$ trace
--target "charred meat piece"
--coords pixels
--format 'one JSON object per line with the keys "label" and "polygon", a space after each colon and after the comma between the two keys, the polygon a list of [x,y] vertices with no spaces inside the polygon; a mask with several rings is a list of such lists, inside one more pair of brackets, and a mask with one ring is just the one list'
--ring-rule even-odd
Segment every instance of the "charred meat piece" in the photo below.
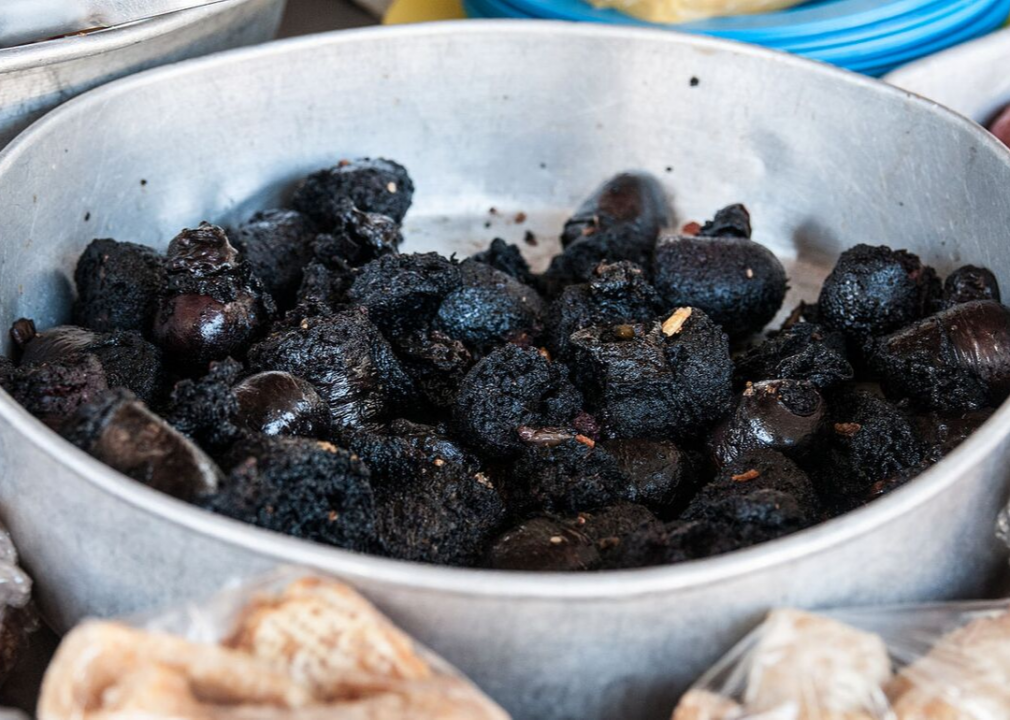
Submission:
{"label": "charred meat piece", "polygon": [[752,228],[750,214],[743,204],[734,204],[721,209],[716,214],[712,220],[706,221],[696,235],[704,237],[733,237],[743,239],[750,239],[752,235]]}
{"label": "charred meat piece", "polygon": [[977,300],[992,300],[1000,303],[1001,296],[998,282],[994,274],[989,269],[970,265],[966,265],[957,269],[946,278],[943,291],[943,298],[945,306],[949,307],[954,305]]}
{"label": "charred meat piece", "polygon": [[406,373],[414,380],[422,396],[431,406],[440,411],[451,407],[455,401],[461,383],[473,364],[473,357],[464,344],[436,330],[422,329],[396,339],[395,349]]}
{"label": "charred meat piece", "polygon": [[390,217],[397,223],[401,223],[410,206],[414,190],[413,184],[405,168],[391,160],[363,158],[351,161],[342,161],[335,166],[309,175],[296,189],[292,203],[294,208],[311,218],[322,230],[327,231],[338,223],[347,201],[360,210],[369,213],[378,213]]}
{"label": "charred meat piece", "polygon": [[77,411],[61,429],[64,437],[103,463],[145,485],[183,500],[198,502],[216,492],[222,480],[221,471],[203,451],[151,411],[129,391],[121,389],[105,393]]}
{"label": "charred meat piece", "polygon": [[580,571],[595,569],[602,561],[595,542],[580,530],[576,523],[551,517],[543,516],[525,520],[500,535],[489,549],[485,562],[488,567],[499,570],[557,572]]}
{"label": "charred meat piece", "polygon": [[749,225],[739,228],[734,216],[747,213],[741,206],[732,206],[720,212],[708,227],[710,232],[733,232],[725,236],[695,235],[667,235],[660,238],[655,247],[653,284],[668,307],[691,306],[704,310],[733,339],[743,338],[760,330],[775,316],[782,304],[787,288],[787,278],[783,266],[771,251],[740,233],[749,232]]}
{"label": "charred meat piece", "polygon": [[741,455],[733,462],[724,467],[714,481],[705,486],[691,502],[682,516],[682,520],[715,523],[728,523],[735,526],[753,526],[764,539],[779,537],[810,526],[820,521],[822,512],[816,492],[809,478],[797,465],[780,453],[764,449],[757,449]]}
{"label": "charred meat piece", "polygon": [[600,568],[619,568],[625,557],[622,546],[630,539],[661,531],[663,524],[647,507],[633,503],[619,503],[593,512],[580,513],[574,522],[595,544],[600,556]]}
{"label": "charred meat piece", "polygon": [[250,369],[260,372],[272,370],[287,372],[310,382],[329,405],[334,431],[355,429],[381,422],[414,402],[417,389],[404,371],[388,343],[361,309],[349,309],[328,317],[307,318],[294,328],[275,332],[254,346],[249,353]]}
{"label": "charred meat piece", "polygon": [[589,281],[595,268],[603,261],[612,262],[627,260],[645,267],[649,266],[654,246],[661,230],[670,224],[672,215],[666,195],[658,180],[645,173],[636,172],[619,174],[602,185],[579,208],[565,226],[561,239],[564,251],[554,258],[545,276],[545,282],[552,296],[569,284]]}
{"label": "charred meat piece", "polygon": [[459,266],[436,253],[393,256],[384,256],[364,266],[348,292],[348,301],[367,309],[370,319],[383,331],[395,336],[426,326],[435,316],[444,299],[451,293],[462,286]]}
{"label": "charred meat piece", "polygon": [[[31,392],[39,394],[38,401],[45,397],[70,397],[69,387],[112,388],[123,387],[135,393],[146,403],[158,402],[165,392],[166,380],[161,351],[134,331],[98,333],[74,326],[61,326],[38,332],[31,320],[18,320],[12,330],[12,336],[21,356],[19,375],[34,388]],[[14,383],[17,387],[21,382],[15,378]],[[87,357],[93,355],[97,363]],[[101,380],[95,373],[103,375]]]}
{"label": "charred meat piece", "polygon": [[871,487],[880,480],[897,475],[919,464],[924,456],[922,443],[909,419],[901,410],[885,400],[865,390],[843,388],[830,394],[828,401],[829,414],[826,446],[816,451],[810,462],[818,468],[809,468],[822,499],[837,509],[850,509],[853,499],[863,498]]}
{"label": "charred meat piece", "polygon": [[175,385],[163,414],[166,420],[181,432],[212,453],[216,454],[229,447],[240,438],[241,429],[235,421],[239,411],[239,403],[232,389],[243,370],[242,365],[231,359],[211,363],[208,373],[201,378],[182,380]]}
{"label": "charred meat piece", "polygon": [[925,408],[946,411],[964,411],[999,405],[1010,392],[1010,309],[989,299],[959,304],[915,323],[879,340],[874,346],[870,364],[883,378],[885,389],[894,397],[909,397]]}
{"label": "charred meat piece", "polygon": [[502,238],[495,238],[488,249],[470,256],[470,260],[488,265],[509,275],[525,285],[533,287],[536,279],[517,245],[506,243]]}
{"label": "charred meat piece", "polygon": [[88,353],[64,360],[18,369],[11,375],[4,387],[12,397],[33,415],[54,430],[58,430],[79,408],[94,402],[105,394],[109,388],[108,380],[98,356]]}
{"label": "charred meat piece", "polygon": [[602,263],[595,269],[589,282],[568,286],[549,306],[545,321],[545,333],[548,346],[558,359],[568,358],[570,336],[577,331],[592,326],[650,322],[660,315],[662,306],[659,296],[648,282],[643,271],[639,266],[629,262]]}
{"label": "charred meat piece", "polygon": [[295,211],[278,209],[257,213],[237,228],[233,234],[234,245],[279,306],[285,309],[291,307],[294,303],[297,291],[302,281],[303,269],[313,258],[313,243],[317,234],[314,224],[305,216]]}
{"label": "charred meat piece", "polygon": [[763,380],[784,379],[808,381],[819,389],[827,389],[854,378],[854,370],[847,357],[845,338],[842,334],[813,323],[800,322],[773,335],[735,359],[735,381],[738,386]]}
{"label": "charred meat piece", "polygon": [[353,270],[349,266],[333,263],[328,267],[316,261],[312,261],[304,268],[301,284],[297,291],[295,307],[287,313],[281,325],[296,325],[306,318],[331,315],[338,311],[345,303],[346,295],[354,280]]}
{"label": "charred meat piece", "polygon": [[923,317],[940,293],[940,282],[932,268],[922,264],[917,256],[903,250],[893,250],[889,247],[860,244],[843,252],[831,273],[822,286],[818,303],[820,321],[856,340],[888,334]]}
{"label": "charred meat piece", "polygon": [[272,299],[219,227],[203,223],[199,228],[183,230],[169,245],[166,262],[168,280],[159,304],[153,327],[153,337],[175,362],[192,371],[203,371],[209,362],[231,356],[240,357],[269,320],[274,308]]}
{"label": "charred meat piece", "polygon": [[754,383],[746,388],[738,399],[734,412],[713,432],[710,443],[716,461],[722,465],[731,464],[741,456],[758,449],[770,449],[789,455],[804,452],[812,446],[824,423],[827,405],[814,385],[804,380],[772,380]]}
{"label": "charred meat piece", "polygon": [[675,511],[696,489],[698,462],[669,440],[624,439],[603,441],[599,446],[615,460],[619,471],[624,479],[623,496],[631,502],[639,504],[662,516]]}
{"label": "charred meat piece", "polygon": [[203,501],[203,506],[215,512],[271,530],[304,539],[361,552],[373,551],[376,547],[375,507],[369,472],[365,465],[348,452],[325,442],[296,437],[269,437],[260,435],[250,437],[233,448],[230,454],[230,472],[217,493]]}
{"label": "charred meat piece", "polygon": [[701,310],[681,307],[663,322],[649,326],[641,324],[586,328],[573,334],[571,338],[575,375],[585,384],[589,409],[600,419],[604,438],[685,438],[699,435],[729,410],[732,397],[732,365],[726,335]]}
{"label": "charred meat piece", "polygon": [[270,436],[293,435],[314,438],[326,438],[330,429],[330,418],[329,407],[310,383],[290,373],[279,371],[266,371],[251,376],[236,384],[232,391],[237,403],[234,418],[240,428]]}
{"label": "charred meat piece", "polygon": [[402,237],[398,223],[386,215],[358,210],[348,199],[337,204],[339,210],[335,223],[325,234],[319,235],[314,245],[315,257],[328,267],[335,262],[344,263],[354,267],[362,265],[384,255],[397,254]]}
{"label": "charred meat piece", "polygon": [[148,247],[128,242],[118,242],[112,239],[96,239],[89,244],[78,260],[74,276],[77,292],[73,310],[74,322],[97,332],[109,332],[115,330],[145,332],[149,330],[165,280],[164,261],[160,254]]}
{"label": "charred meat piece", "polygon": [[482,353],[505,342],[525,337],[532,338],[539,334],[545,306],[538,293],[510,276],[487,265],[467,259],[458,267],[462,285],[446,296],[439,307],[434,323],[435,327],[449,337],[462,342],[468,347]]}
{"label": "charred meat piece", "polygon": [[508,344],[493,351],[474,366],[463,380],[453,407],[453,417],[461,437],[489,458],[506,459],[519,453],[526,446],[518,431],[522,427],[536,428],[566,426],[581,411],[582,397],[569,380],[566,366],[552,363],[535,350]]}
{"label": "charred meat piece", "polygon": [[930,412],[912,417],[914,428],[925,446],[927,459],[932,462],[937,462],[955,449],[995,413],[995,408],[984,408],[979,410],[973,410],[948,414]]}
{"label": "charred meat piece", "polygon": [[525,427],[523,435],[528,445],[513,462],[502,490],[510,509],[520,515],[536,512],[575,513],[604,507],[623,500],[631,500],[633,492],[614,457],[601,447],[596,446],[575,433],[558,428],[544,428],[537,431]]}

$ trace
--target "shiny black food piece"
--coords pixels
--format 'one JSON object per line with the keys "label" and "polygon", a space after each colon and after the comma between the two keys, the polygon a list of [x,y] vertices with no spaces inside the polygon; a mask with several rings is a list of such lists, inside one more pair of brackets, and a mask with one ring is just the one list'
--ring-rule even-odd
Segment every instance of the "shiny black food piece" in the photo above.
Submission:
{"label": "shiny black food piece", "polygon": [[344,201],[349,201],[359,210],[370,213],[378,213],[390,217],[397,223],[401,223],[410,206],[414,190],[413,184],[405,168],[391,160],[366,158],[350,161],[342,161],[335,166],[309,175],[296,189],[292,202],[294,208],[311,218],[325,233],[337,224],[346,206]]}
{"label": "shiny black food piece", "polygon": [[728,465],[751,450],[770,449],[788,455],[804,451],[811,447],[825,420],[826,404],[814,385],[804,380],[773,380],[754,383],[747,387],[738,399],[736,408],[729,418],[714,431],[710,441],[716,461]]}
{"label": "shiny black food piece", "polygon": [[269,437],[258,434],[240,443],[231,450],[230,472],[218,492],[202,501],[203,506],[221,514],[272,530],[308,540],[362,552],[375,551],[377,542],[374,498],[368,468],[352,454],[329,443],[300,437]]}
{"label": "shiny black food piece", "polygon": [[843,252],[831,273],[822,286],[818,302],[820,320],[826,325],[858,340],[890,333],[923,317],[940,293],[939,281],[934,270],[922,264],[917,256],[906,251],[860,244]]}
{"label": "shiny black food piece", "polygon": [[335,261],[344,262],[352,266],[359,266],[383,255],[396,254],[403,240],[398,223],[388,216],[379,213],[365,212],[358,209],[347,199],[335,206],[339,211],[333,224],[326,233],[318,236],[313,247],[316,259],[331,267]]}
{"label": "shiny black food piece", "polygon": [[464,378],[474,363],[473,356],[464,343],[436,330],[421,329],[395,339],[395,349],[405,371],[416,384],[425,401],[438,410],[443,410],[452,406]]}
{"label": "shiny black food piece", "polygon": [[462,382],[453,409],[453,417],[461,437],[489,458],[506,459],[524,450],[525,444],[520,435],[520,427],[537,428],[567,426],[581,410],[582,396],[569,381],[567,367],[551,362],[534,349],[525,349],[509,344],[496,349],[473,367]]}
{"label": "shiny black food piece", "polygon": [[487,554],[486,565],[491,568],[501,570],[553,572],[583,571],[594,569],[602,562],[595,542],[578,527],[579,523],[545,516],[528,519],[509,529],[496,539]]}
{"label": "shiny black food piece", "polygon": [[[787,288],[787,278],[784,268],[774,254],[763,246],[749,239],[750,223],[743,223],[747,211],[741,206],[731,206],[723,210],[696,235],[666,235],[660,238],[655,247],[653,284],[668,308],[691,306],[704,310],[733,339],[744,337],[760,330],[775,316],[782,304]],[[719,235],[710,235],[706,233],[726,233]]]}
{"label": "shiny black food piece", "polygon": [[153,338],[177,364],[191,371],[202,371],[209,362],[243,354],[248,346],[265,326],[274,309],[272,299],[219,227],[203,223],[199,228],[183,230],[169,245],[166,260],[168,278],[153,325]]}
{"label": "shiny black food piece", "polygon": [[78,260],[74,276],[77,292],[73,310],[74,322],[97,332],[120,330],[146,332],[150,327],[165,280],[163,257],[151,248],[128,242],[118,242],[112,239],[96,239],[89,244]]}
{"label": "shiny black food piece", "polygon": [[726,335],[701,310],[681,307],[661,323],[593,327],[578,331],[571,336],[575,375],[584,386],[590,411],[600,419],[604,438],[682,438],[699,436],[729,409],[732,396],[732,367]]}
{"label": "shiny black food piece", "polygon": [[152,412],[129,391],[121,389],[105,393],[77,411],[62,428],[62,434],[73,443],[110,467],[152,488],[184,500],[198,502],[216,493],[222,480],[222,473],[215,463],[196,445]]}
{"label": "shiny black food piece", "polygon": [[500,238],[495,238],[487,249],[470,256],[470,260],[486,264],[509,275],[525,285],[534,286],[535,279],[526,260],[516,245],[507,243]]}
{"label": "shiny black food piece", "polygon": [[751,348],[735,359],[735,381],[740,387],[748,382],[778,379],[805,380],[820,389],[829,388],[854,378],[854,369],[848,359],[845,339],[842,334],[814,323],[800,322],[778,332]]}
{"label": "shiny black food piece", "polygon": [[253,375],[243,380],[234,387],[233,392],[237,402],[236,422],[244,428],[270,436],[277,435],[293,435],[318,438],[323,438],[328,435],[330,424],[329,408],[312,385],[306,381],[287,372],[269,371]]}
{"label": "shiny black food piece", "polygon": [[1010,392],[1010,309],[992,300],[980,300],[960,304],[924,319],[880,340],[875,346],[871,364],[882,375],[887,392],[899,397],[910,397],[923,407],[940,410],[961,411],[999,405]]}
{"label": "shiny black food piece", "polygon": [[949,275],[944,282],[943,299],[946,306],[950,306],[976,300],[993,300],[997,302],[1001,300],[999,285],[995,276],[989,269],[970,265],[966,265],[959,268]]}
{"label": "shiny black food piece", "polygon": [[630,262],[602,263],[594,269],[592,276],[588,282],[568,286],[549,306],[545,320],[545,334],[548,347],[559,359],[568,359],[570,338],[574,332],[592,326],[650,322],[661,314],[662,304],[658,295],[648,281],[642,268]]}
{"label": "shiny black food piece", "polygon": [[286,308],[292,305],[303,276],[303,269],[313,258],[313,245],[317,232],[313,223],[305,216],[293,210],[276,209],[257,213],[236,229],[232,237],[234,245],[279,306]]}
{"label": "shiny black food piece", "polygon": [[295,327],[275,332],[254,346],[249,352],[249,365],[255,371],[283,371],[301,378],[312,384],[329,406],[334,430],[355,429],[379,422],[413,404],[416,398],[416,388],[401,366],[389,344],[363,311],[355,308],[326,317],[308,318]]}
{"label": "shiny black food piece", "polygon": [[231,359],[211,363],[208,373],[198,379],[184,379],[175,384],[162,415],[177,429],[200,444],[204,448],[213,453],[219,453],[238,440],[242,430],[236,422],[239,406],[232,388],[243,371],[242,365]]}
{"label": "shiny black food piece", "polygon": [[579,208],[565,226],[561,239],[564,251],[554,258],[544,278],[550,295],[557,294],[565,285],[589,281],[598,263],[627,260],[644,267],[649,265],[656,240],[661,230],[671,223],[672,213],[665,193],[658,180],[644,172],[621,173],[602,185]]}
{"label": "shiny black food piece", "polygon": [[668,440],[625,439],[604,441],[598,446],[614,459],[623,478],[623,495],[629,501],[646,507],[664,517],[678,510],[685,500],[691,496],[696,488],[699,461]]}

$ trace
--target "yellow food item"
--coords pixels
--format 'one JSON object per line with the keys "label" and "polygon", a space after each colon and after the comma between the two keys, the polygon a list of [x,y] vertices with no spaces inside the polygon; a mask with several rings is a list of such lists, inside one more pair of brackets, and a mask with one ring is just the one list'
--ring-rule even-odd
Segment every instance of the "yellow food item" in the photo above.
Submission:
{"label": "yellow food item", "polygon": [[659,23],[676,23],[703,19],[716,16],[726,16],[769,12],[783,9],[800,4],[804,0],[588,0],[593,6],[614,8],[644,20]]}

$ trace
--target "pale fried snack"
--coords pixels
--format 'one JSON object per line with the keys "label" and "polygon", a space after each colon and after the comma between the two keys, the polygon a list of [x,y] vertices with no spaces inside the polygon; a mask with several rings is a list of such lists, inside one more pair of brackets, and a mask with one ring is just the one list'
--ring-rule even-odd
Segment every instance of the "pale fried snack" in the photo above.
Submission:
{"label": "pale fried snack", "polygon": [[895,714],[899,720],[999,720],[1010,717],[1010,611],[997,616],[978,619],[948,634],[937,643],[929,653],[903,670],[887,690],[893,700]]}
{"label": "pale fried snack", "polygon": [[39,720],[354,720],[507,720],[507,715],[467,681],[440,671],[418,652],[413,642],[353,590],[333,581],[306,577],[291,584],[278,596],[257,596],[240,614],[234,631],[222,645],[198,644],[171,635],[140,630],[113,622],[86,622],[65,638],[46,674],[38,712]]}
{"label": "pale fried snack", "polygon": [[674,712],[672,720],[739,720],[744,717],[744,710],[739,704],[732,700],[711,692],[703,690],[692,690],[683,696]]}
{"label": "pale fried snack", "polygon": [[753,651],[744,702],[748,712],[759,713],[790,707],[796,720],[819,720],[830,717],[858,717],[872,714],[873,708],[887,705],[881,687],[891,679],[891,663],[884,641],[875,634],[864,632],[837,621],[809,613],[793,610],[779,610],[770,614]]}

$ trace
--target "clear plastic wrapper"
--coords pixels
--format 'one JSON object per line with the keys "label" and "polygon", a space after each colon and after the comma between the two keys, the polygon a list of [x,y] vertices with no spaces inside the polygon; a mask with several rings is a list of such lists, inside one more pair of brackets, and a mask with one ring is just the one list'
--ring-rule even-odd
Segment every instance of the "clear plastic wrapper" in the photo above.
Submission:
{"label": "clear plastic wrapper", "polygon": [[777,610],[698,681],[682,699],[673,715],[673,720],[1007,720],[1010,716],[1010,600],[841,611],[817,614],[794,610]]}
{"label": "clear plastic wrapper", "polygon": [[713,17],[769,12],[783,9],[800,4],[804,0],[588,0],[593,6],[613,8],[650,22],[663,23],[673,23],[693,21]]}
{"label": "clear plastic wrapper", "polygon": [[224,591],[209,601],[180,608],[167,613],[126,622],[85,621],[65,638],[45,675],[38,711],[39,720],[394,720],[506,720],[509,716],[453,668],[407,636],[351,588],[333,580],[288,570]]}
{"label": "clear plastic wrapper", "polygon": [[0,686],[2,686],[20,658],[26,651],[30,636],[38,627],[38,616],[31,602],[32,580],[18,565],[18,555],[10,535],[6,528],[0,525]]}

